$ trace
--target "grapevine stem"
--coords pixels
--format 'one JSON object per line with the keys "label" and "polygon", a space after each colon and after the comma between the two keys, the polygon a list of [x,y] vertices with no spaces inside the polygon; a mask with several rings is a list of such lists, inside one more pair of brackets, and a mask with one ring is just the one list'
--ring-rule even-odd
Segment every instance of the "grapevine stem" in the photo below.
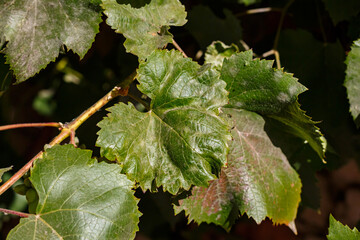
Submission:
{"label": "grapevine stem", "polygon": [[250,9],[244,12],[242,12],[235,15],[238,17],[239,17],[247,15],[262,13],[266,12],[270,12],[274,11],[281,12],[282,10],[281,8],[277,8],[265,7],[267,8],[262,8]]}
{"label": "grapevine stem", "polygon": [[29,216],[30,214],[25,213],[12,210],[1,208],[0,207],[0,212],[2,212],[6,214],[11,214],[16,215],[20,217],[25,217],[25,218]]}
{"label": "grapevine stem", "polygon": [[[112,90],[99,100],[96,103],[86,110],[75,119],[68,123],[63,125],[63,127],[61,131],[47,146],[51,147],[62,142],[62,141],[68,137],[91,116],[95,113],[105,105],[111,100],[116,97],[121,95],[123,92],[123,88],[116,86]],[[6,182],[0,186],[0,195],[6,191],[9,188],[19,179],[31,168],[32,164],[35,160],[43,156],[43,151],[41,151],[34,157],[16,173]]]}
{"label": "grapevine stem", "polygon": [[289,0],[287,4],[286,4],[282,10],[280,19],[276,34],[273,47],[275,57],[277,65],[277,68],[280,69],[281,67],[280,60],[280,56],[278,50],[277,52],[278,43],[279,39],[283,24],[288,8],[290,7],[295,0]]}
{"label": "grapevine stem", "polygon": [[176,42],[173,38],[172,44],[176,47],[175,48],[181,52],[186,59],[188,57],[184,51],[182,49]]}
{"label": "grapevine stem", "polygon": [[0,126],[0,131],[2,131],[6,130],[19,128],[34,127],[51,127],[62,128],[62,124],[60,123],[54,122],[51,122],[47,123],[27,123],[17,124],[13,124],[2,126]]}
{"label": "grapevine stem", "polygon": [[150,108],[149,104],[144,101],[138,97],[130,93],[126,94],[131,98],[133,99],[144,106],[148,112],[150,109]]}

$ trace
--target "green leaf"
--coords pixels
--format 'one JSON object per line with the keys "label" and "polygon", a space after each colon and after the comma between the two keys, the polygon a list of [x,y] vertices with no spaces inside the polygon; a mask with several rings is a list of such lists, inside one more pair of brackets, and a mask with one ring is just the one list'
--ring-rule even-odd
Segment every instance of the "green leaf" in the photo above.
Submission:
{"label": "green leaf", "polygon": [[76,149],[71,145],[55,146],[46,150],[42,159],[37,160],[31,172],[30,179],[39,196],[39,201],[36,211],[36,215],[31,215],[27,218],[21,219],[20,223],[9,233],[8,239],[89,239],[133,239],[138,228],[139,216],[141,215],[137,208],[137,201],[132,192],[133,183],[120,173],[122,169],[116,165],[103,162],[99,163],[91,158],[91,151]]}
{"label": "green leaf", "polygon": [[280,149],[274,146],[264,130],[265,122],[262,117],[255,113],[244,110],[226,108],[224,112],[232,123],[232,132],[233,139],[230,145],[230,151],[228,157],[228,166],[223,168],[219,179],[212,182],[208,188],[200,187],[194,187],[192,191],[192,196],[180,201],[180,206],[175,206],[175,212],[179,213],[182,209],[189,216],[189,220],[194,220],[199,223],[201,222],[214,223],[220,225],[226,229],[230,228],[233,220],[232,214],[235,212],[237,216],[239,210],[242,214],[246,213],[258,223],[268,217],[276,224],[292,224],[296,216],[297,210],[300,200],[301,182],[296,172],[290,165],[285,156]]}
{"label": "green leaf", "polygon": [[326,8],[330,15],[334,23],[335,24],[336,24],[344,20],[348,20],[352,17],[357,15],[360,11],[360,1],[356,0],[345,0],[347,1],[339,0],[323,0],[324,3]]}
{"label": "green leaf", "polygon": [[355,227],[352,231],[347,225],[344,226],[341,222],[337,221],[330,213],[329,223],[330,222],[329,230],[329,234],[327,235],[327,239],[330,240],[339,240],[343,239],[350,240],[356,240],[360,239],[360,232]]}
{"label": "green leaf", "polygon": [[227,95],[224,82],[220,80],[217,72],[209,68],[202,68],[196,63],[187,58],[183,58],[179,51],[155,51],[146,62],[141,64],[138,73],[139,89],[151,98],[151,110],[146,113],[138,112],[132,105],[118,104],[108,109],[111,113],[98,124],[101,129],[98,134],[97,146],[101,146],[101,154],[111,160],[115,160],[123,165],[123,171],[132,179],[137,181],[143,189],[150,189],[154,186],[163,186],[164,190],[174,194],[178,192],[180,188],[188,189],[193,185],[207,186],[208,181],[216,178],[214,174],[218,173],[226,161],[227,147],[227,142],[230,138],[227,127],[222,118],[218,117],[218,108],[227,103]]}
{"label": "green leaf", "polygon": [[225,44],[238,43],[242,36],[242,30],[239,19],[230,11],[228,9],[224,9],[225,20],[215,15],[209,7],[202,6],[196,6],[189,11],[189,22],[185,26],[198,42],[201,48],[205,50],[207,46],[211,44],[215,40],[219,40],[224,42]]}
{"label": "green leaf", "polygon": [[346,72],[345,85],[347,92],[350,104],[350,111],[358,127],[360,126],[360,69],[360,39],[354,41],[352,48],[347,57],[346,61],[347,67]]}
{"label": "green leaf", "polygon": [[304,86],[297,82],[297,79],[292,76],[292,74],[286,73],[281,70],[272,69],[273,61],[254,59],[252,51],[251,50],[232,55],[230,58],[224,60],[223,66],[221,72],[221,77],[227,84],[226,88],[229,92],[229,103],[226,107],[235,108],[239,108],[257,112],[264,114],[274,114],[278,113],[289,104],[295,102],[297,99],[297,95],[306,90]]}
{"label": "green leaf", "polygon": [[0,182],[2,182],[2,175],[6,172],[10,171],[12,169],[12,165],[11,167],[4,168],[0,168]]}
{"label": "green leaf", "polygon": [[72,1],[56,0],[12,0],[0,1],[0,37],[4,36],[7,42],[5,52],[7,57],[7,61],[12,67],[19,83],[33,76],[37,73],[57,57],[63,44],[70,50],[74,51],[82,58],[91,46],[99,27],[101,20],[100,13],[96,12],[93,8],[90,0],[81,1],[79,0]]}
{"label": "green leaf", "polygon": [[134,8],[130,5],[118,4],[116,0],[103,0],[102,6],[107,17],[107,22],[116,32],[121,33],[127,38],[124,44],[128,52],[130,52],[136,55],[141,59],[146,59],[156,48],[162,48],[167,44],[172,42],[172,36],[168,31],[170,26],[183,26],[186,22],[186,14],[184,6],[177,0],[152,0],[149,4],[139,8]]}
{"label": "green leaf", "polygon": [[224,59],[227,58],[231,56],[235,53],[239,52],[239,48],[234,44],[232,44],[228,46],[220,41],[215,41],[210,45],[208,46],[205,55],[205,64],[212,64],[213,67],[220,72],[223,64]]}
{"label": "green leaf", "polygon": [[281,127],[282,131],[287,132],[302,139],[312,147],[321,159],[324,159],[326,150],[327,142],[320,131],[320,129],[316,126],[316,122],[312,121],[311,118],[306,115],[304,111],[301,110],[298,102],[290,104],[286,107],[279,113],[275,115],[269,115],[269,117],[275,119]]}

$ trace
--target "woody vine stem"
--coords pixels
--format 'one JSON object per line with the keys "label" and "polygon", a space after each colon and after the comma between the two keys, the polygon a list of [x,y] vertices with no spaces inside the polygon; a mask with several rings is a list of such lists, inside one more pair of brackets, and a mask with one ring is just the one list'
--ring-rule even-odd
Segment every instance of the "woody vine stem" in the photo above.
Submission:
{"label": "woody vine stem", "polygon": [[[59,134],[47,145],[51,147],[57,144],[59,144],[68,137],[74,134],[77,128],[81,126],[85,121],[100,109],[110,101],[116,97],[121,96],[127,96],[128,86],[134,79],[134,74],[129,76],[130,79],[124,81],[128,84],[122,87],[118,86],[115,87],[103,97],[99,100],[93,105],[81,114],[75,119],[69,123],[62,125],[60,124],[55,127],[61,126],[61,130]],[[34,161],[39,158],[43,156],[43,151],[41,151],[36,155],[25,165],[17,172],[6,182],[0,187],[0,195],[4,193],[8,189],[28,171],[31,167]],[[10,129],[15,127],[2,127],[5,129]],[[23,126],[29,127],[32,125],[26,124]],[[39,126],[39,124],[33,124],[33,126]],[[50,126],[54,126],[53,122]],[[16,126],[21,127],[21,124]],[[44,127],[44,124],[40,125]]]}

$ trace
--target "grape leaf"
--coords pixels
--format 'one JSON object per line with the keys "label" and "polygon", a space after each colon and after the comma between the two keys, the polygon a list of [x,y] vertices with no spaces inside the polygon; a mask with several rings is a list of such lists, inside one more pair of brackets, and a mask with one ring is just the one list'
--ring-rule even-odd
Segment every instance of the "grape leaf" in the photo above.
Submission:
{"label": "grape leaf", "polygon": [[39,201],[36,211],[36,215],[31,215],[27,218],[21,219],[20,223],[9,233],[8,239],[95,239],[133,239],[138,228],[139,216],[141,215],[137,208],[137,201],[132,192],[133,183],[120,173],[122,168],[114,164],[99,163],[91,159],[91,151],[76,149],[71,145],[57,146],[47,149],[42,159],[37,160],[31,172],[30,179],[39,196]]}
{"label": "grape leaf", "polygon": [[210,8],[200,5],[201,6],[196,6],[189,11],[189,22],[185,26],[189,31],[195,38],[199,44],[202,49],[204,49],[215,40],[220,40],[227,44],[230,44],[234,42],[239,42],[242,36],[242,30],[239,19],[230,11],[227,9],[224,10],[225,19],[222,19],[214,14]]}
{"label": "grape leaf", "polygon": [[324,157],[327,145],[327,142],[320,131],[320,129],[316,126],[316,122],[312,121],[311,118],[306,115],[304,111],[301,110],[298,102],[290,104],[286,107],[279,113],[275,115],[269,115],[269,117],[275,119],[281,127],[282,131],[284,131],[294,135],[302,139],[308,143],[315,151],[322,160]]}
{"label": "grape leaf", "polygon": [[256,111],[275,119],[283,126],[285,131],[289,132],[296,136],[301,138],[309,143],[313,149],[317,152],[320,158],[323,159],[326,148],[326,141],[313,121],[301,110],[297,100],[297,95],[307,89],[302,85],[290,74],[271,68],[273,62],[265,60],[252,60],[252,51],[245,51],[247,52],[235,53],[229,58],[225,58],[221,72],[221,77],[228,83],[227,88],[230,101],[227,107],[241,108],[247,110]]}
{"label": "grape leaf", "polygon": [[140,64],[138,72],[139,89],[151,98],[151,110],[146,113],[138,112],[132,105],[118,104],[108,109],[111,113],[98,124],[101,129],[98,134],[97,146],[101,147],[101,154],[110,160],[115,160],[123,165],[123,171],[132,179],[137,181],[143,189],[150,189],[154,186],[158,187],[162,185],[165,191],[175,194],[181,188],[188,189],[193,185],[207,186],[209,180],[215,179],[214,173],[218,173],[226,161],[227,147],[227,141],[230,137],[226,124],[218,115],[218,108],[227,103],[227,93],[225,89],[225,83],[219,79],[219,73],[209,68],[202,68],[196,63],[187,58],[183,58],[179,51],[155,51],[145,63]]}
{"label": "grape leaf", "polygon": [[194,187],[192,191],[192,196],[180,201],[180,206],[175,206],[175,212],[178,213],[184,209],[190,220],[201,222],[214,223],[220,225],[226,229],[231,228],[231,217],[232,211],[240,211],[242,215],[245,213],[259,223],[267,217],[271,218],[274,223],[283,224],[292,224],[296,216],[297,210],[300,200],[301,182],[296,172],[290,165],[285,156],[280,149],[274,146],[264,130],[264,126],[265,122],[262,117],[255,113],[244,110],[225,108],[224,112],[232,123],[232,132],[233,140],[230,145],[230,151],[228,157],[228,167],[222,169],[219,179],[212,181],[208,188],[200,187]]}
{"label": "grape leaf", "polygon": [[17,82],[22,82],[37,73],[57,57],[63,44],[70,50],[72,50],[82,58],[91,46],[99,27],[101,20],[100,13],[94,10],[95,6],[91,5],[91,0],[82,1],[78,0],[73,1],[55,0],[6,0],[0,2],[0,38],[4,37],[8,42],[5,50],[7,61],[11,66],[17,78]]}
{"label": "grape leaf", "polygon": [[12,165],[11,167],[4,168],[0,168],[0,182],[2,182],[2,175],[6,172],[10,171],[12,169]]}
{"label": "grape leaf", "polygon": [[344,226],[341,222],[337,221],[330,213],[329,223],[330,222],[329,230],[329,234],[327,235],[327,239],[330,240],[338,240],[342,239],[351,240],[356,240],[360,239],[360,232],[355,227],[352,231],[347,225]]}
{"label": "grape leaf", "polygon": [[126,37],[125,46],[127,51],[137,55],[140,59],[144,59],[150,55],[155,49],[164,47],[168,43],[172,43],[172,36],[168,31],[170,26],[183,26],[186,22],[186,14],[184,6],[177,0],[152,0],[149,4],[139,8],[134,8],[130,5],[118,4],[116,0],[103,0],[102,6],[107,17],[107,24],[117,31],[116,32],[121,33]]}
{"label": "grape leaf", "polygon": [[347,57],[346,61],[347,67],[346,72],[345,85],[347,92],[350,104],[350,111],[358,127],[360,126],[360,70],[360,38],[354,42],[352,47]]}
{"label": "grape leaf", "polygon": [[220,41],[215,41],[210,45],[208,46],[205,55],[205,64],[212,64],[213,67],[220,72],[223,64],[224,59],[229,57],[234,54],[234,53],[239,52],[239,48],[234,44],[232,44],[229,46]]}
{"label": "grape leaf", "polygon": [[296,80],[291,74],[272,68],[273,61],[255,59],[253,60],[252,50],[234,54],[229,58],[224,60],[223,66],[221,72],[221,77],[227,84],[227,89],[229,92],[229,102],[228,107],[240,108],[261,113],[262,114],[275,114],[280,112],[287,105],[296,101],[298,95],[307,89]]}
{"label": "grape leaf", "polygon": [[324,3],[326,8],[330,15],[334,23],[336,24],[344,20],[349,20],[352,16],[356,16],[360,11],[360,1],[356,0],[349,0],[345,1],[341,0],[323,0]]}

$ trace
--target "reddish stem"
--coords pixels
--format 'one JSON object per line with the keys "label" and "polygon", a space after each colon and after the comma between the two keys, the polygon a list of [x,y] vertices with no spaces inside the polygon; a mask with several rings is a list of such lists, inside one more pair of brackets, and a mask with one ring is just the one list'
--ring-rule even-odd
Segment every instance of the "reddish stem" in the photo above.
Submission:
{"label": "reddish stem", "polygon": [[25,213],[12,210],[1,208],[0,207],[0,212],[2,212],[6,214],[10,214],[19,216],[20,217],[25,217],[23,218],[29,217],[30,214]]}
{"label": "reddish stem", "polygon": [[71,130],[70,137],[70,143],[75,147],[77,147],[75,141],[75,130]]}
{"label": "reddish stem", "polygon": [[0,131],[2,131],[6,130],[19,128],[34,127],[51,127],[62,128],[62,124],[60,123],[54,122],[51,122],[47,123],[27,123],[17,124],[13,124],[2,126],[0,126]]}

